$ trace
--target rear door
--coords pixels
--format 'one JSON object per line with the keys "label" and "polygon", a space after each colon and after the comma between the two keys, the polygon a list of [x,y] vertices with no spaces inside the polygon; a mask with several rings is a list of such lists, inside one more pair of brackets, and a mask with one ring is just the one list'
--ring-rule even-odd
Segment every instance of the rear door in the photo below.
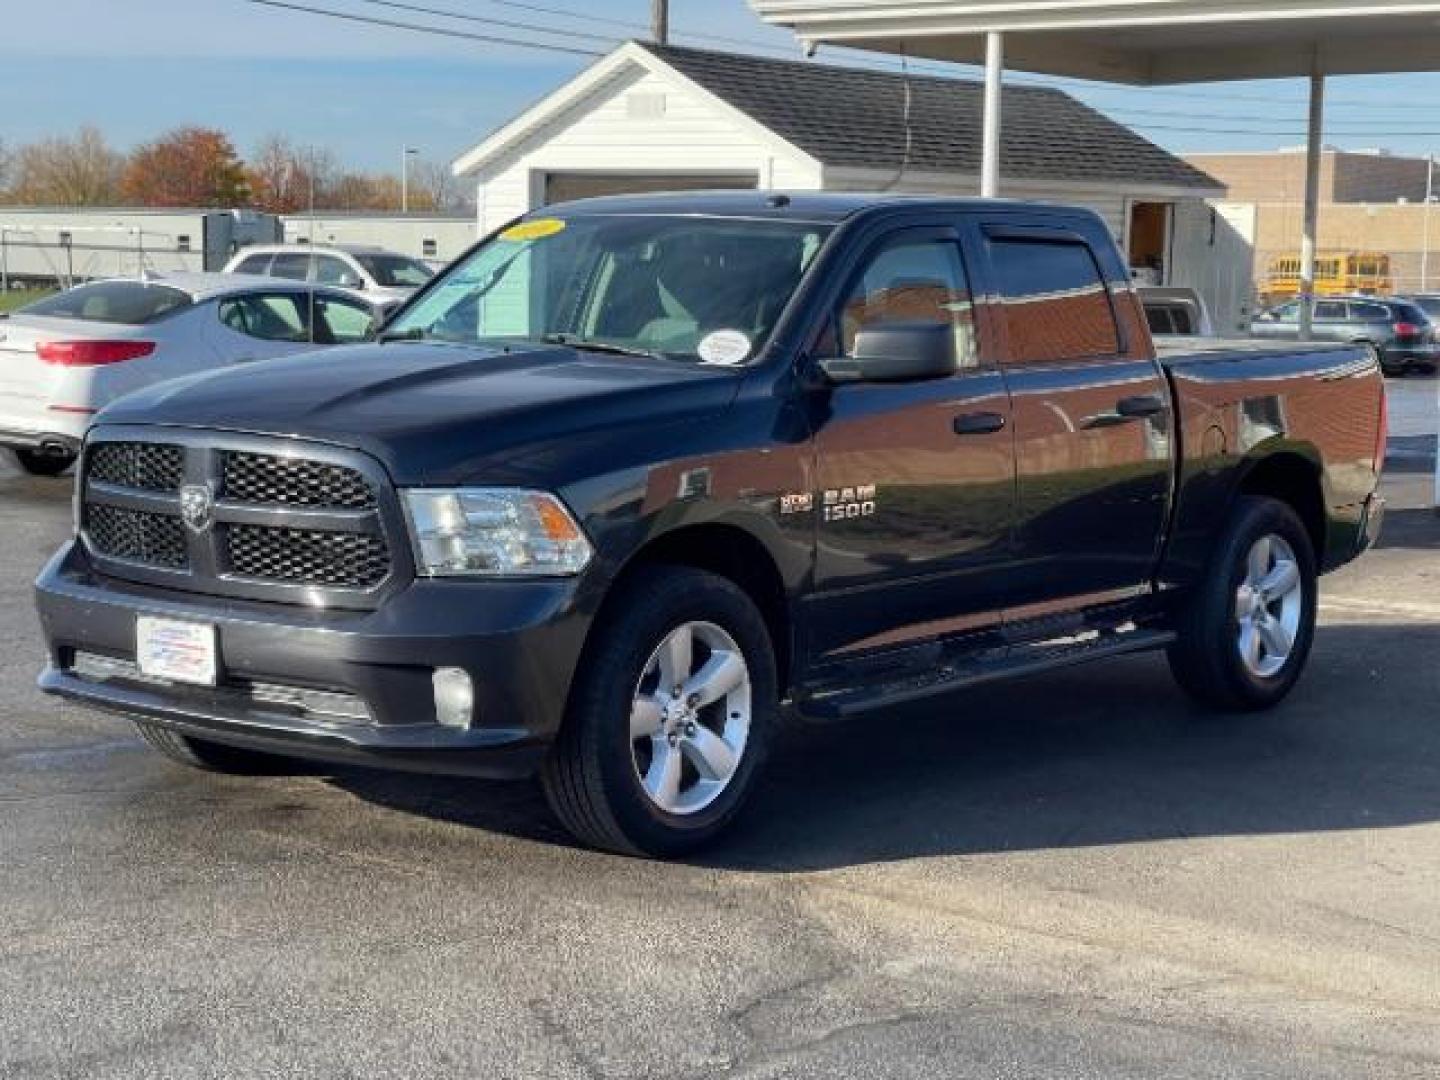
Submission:
{"label": "rear door", "polygon": [[1000,622],[1014,505],[1014,464],[1009,427],[1010,404],[999,368],[977,337],[972,294],[957,227],[902,227],[870,238],[834,302],[817,352],[849,356],[861,328],[892,322],[942,324],[955,333],[960,367],[953,376],[910,383],[841,384],[824,388],[813,398],[817,479],[812,492],[800,493],[800,507],[812,510],[817,529],[816,588],[809,599],[807,625],[814,660],[837,660],[871,650],[896,648],[993,625]]}
{"label": "rear door", "polygon": [[220,360],[226,363],[241,363],[285,355],[312,347],[309,292],[304,290],[277,290],[263,290],[223,297],[214,305],[214,315],[209,332],[211,341]]}
{"label": "rear door", "polygon": [[1172,453],[1169,391],[1144,329],[1142,312],[1113,244],[1098,221],[1049,219],[1033,223],[1018,219],[978,227],[972,240],[980,250],[989,301],[983,311],[1001,339],[1002,364],[1011,399],[1017,468],[1016,562],[1012,573],[1008,623],[1058,615],[1134,597],[1146,589],[1155,565],[1170,499]]}

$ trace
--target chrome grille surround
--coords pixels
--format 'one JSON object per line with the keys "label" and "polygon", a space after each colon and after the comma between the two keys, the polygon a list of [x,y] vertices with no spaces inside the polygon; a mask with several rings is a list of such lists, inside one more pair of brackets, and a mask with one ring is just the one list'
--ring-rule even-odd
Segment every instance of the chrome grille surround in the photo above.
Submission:
{"label": "chrome grille surround", "polygon": [[[358,452],[303,440],[184,429],[102,425],[89,434],[77,479],[81,539],[97,570],[109,576],[200,593],[328,607],[370,608],[413,575],[403,519],[395,493],[378,462]],[[182,521],[182,493],[192,496],[210,494],[211,512],[197,530]],[[178,454],[179,474],[155,464]],[[240,476],[235,492],[226,486]]]}

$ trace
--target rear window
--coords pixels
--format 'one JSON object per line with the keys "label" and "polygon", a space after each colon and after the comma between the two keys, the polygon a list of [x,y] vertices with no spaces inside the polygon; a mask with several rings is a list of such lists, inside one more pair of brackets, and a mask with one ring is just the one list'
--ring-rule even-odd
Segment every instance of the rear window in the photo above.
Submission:
{"label": "rear window", "polygon": [[1151,302],[1147,301],[1144,305],[1145,314],[1152,334],[1162,336],[1192,336],[1195,332],[1191,311],[1188,307],[1179,304]]}
{"label": "rear window", "polygon": [[25,314],[127,325],[141,325],[150,323],[192,305],[192,298],[186,293],[170,287],[149,283],[130,281],[117,281],[83,285],[40,300],[20,310]]}
{"label": "rear window", "polygon": [[1396,318],[1402,321],[1424,324],[1430,321],[1429,316],[1417,305],[1406,303],[1392,303],[1391,307]]}

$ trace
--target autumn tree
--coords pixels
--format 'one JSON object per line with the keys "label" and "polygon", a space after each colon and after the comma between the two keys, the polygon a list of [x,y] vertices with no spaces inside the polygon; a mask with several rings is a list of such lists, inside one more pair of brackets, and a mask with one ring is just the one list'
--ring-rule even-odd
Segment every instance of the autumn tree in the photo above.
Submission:
{"label": "autumn tree", "polygon": [[419,161],[412,167],[409,180],[411,208],[441,211],[453,210],[463,206],[456,179],[448,166],[437,162]]}
{"label": "autumn tree", "polygon": [[74,138],[54,137],[24,146],[14,156],[10,197],[19,204],[62,206],[92,206],[116,203],[123,158],[109,147],[98,129],[85,125]]}
{"label": "autumn tree", "polygon": [[120,188],[122,198],[135,205],[181,207],[231,207],[249,204],[250,194],[247,173],[228,136],[218,130],[195,127],[184,127],[172,131],[151,142],[141,145],[131,154],[122,178]]}

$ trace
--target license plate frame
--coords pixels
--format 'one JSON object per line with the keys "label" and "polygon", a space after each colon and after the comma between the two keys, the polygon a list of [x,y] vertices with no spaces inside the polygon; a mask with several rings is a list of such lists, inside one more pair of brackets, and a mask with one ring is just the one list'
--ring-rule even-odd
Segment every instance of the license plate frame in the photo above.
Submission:
{"label": "license plate frame", "polygon": [[218,636],[214,624],[141,615],[136,618],[136,664],[141,676],[171,683],[214,687],[218,681]]}

